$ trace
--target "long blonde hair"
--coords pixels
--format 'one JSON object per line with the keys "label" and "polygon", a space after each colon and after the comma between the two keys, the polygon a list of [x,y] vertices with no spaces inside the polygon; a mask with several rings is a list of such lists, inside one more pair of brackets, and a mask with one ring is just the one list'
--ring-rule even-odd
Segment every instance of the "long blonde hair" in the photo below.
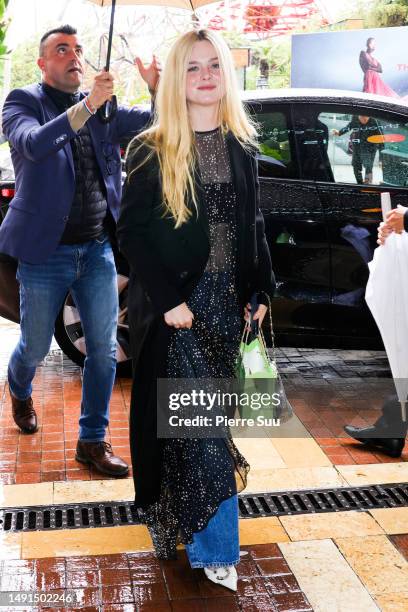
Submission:
{"label": "long blonde hair", "polygon": [[223,38],[210,30],[192,30],[180,37],[171,48],[159,82],[155,106],[155,119],[152,126],[137,136],[129,146],[129,152],[138,144],[146,144],[151,150],[145,161],[155,152],[158,157],[161,175],[164,214],[170,214],[174,219],[176,229],[188,220],[192,213],[188,205],[189,195],[197,210],[197,199],[194,181],[194,170],[196,162],[195,145],[195,136],[190,124],[186,96],[186,76],[193,45],[198,41],[207,40],[213,45],[217,54],[224,85],[225,93],[220,102],[219,109],[220,124],[223,133],[231,132],[244,147],[256,146],[256,128],[246,113],[241,101],[231,52]]}

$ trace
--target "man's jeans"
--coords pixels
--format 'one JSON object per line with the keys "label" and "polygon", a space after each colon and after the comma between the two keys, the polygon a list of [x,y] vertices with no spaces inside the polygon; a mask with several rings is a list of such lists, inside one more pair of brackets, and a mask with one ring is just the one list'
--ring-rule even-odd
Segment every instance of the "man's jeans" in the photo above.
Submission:
{"label": "man's jeans", "polygon": [[211,518],[206,527],[202,530],[193,534],[193,542],[185,546],[189,561],[192,568],[215,567],[219,567],[238,564],[240,559],[239,548],[238,515],[238,497],[235,495],[221,503],[215,515]]}
{"label": "man's jeans", "polygon": [[20,283],[20,299],[21,337],[9,361],[8,376],[10,389],[14,396],[23,401],[32,395],[32,382],[37,366],[48,353],[52,340],[55,320],[61,308],[67,293],[71,291],[80,314],[86,345],[87,355],[84,366],[79,438],[85,441],[103,441],[109,417],[109,403],[114,381],[116,366],[116,334],[118,309],[117,285],[115,264],[110,242],[106,236],[83,244],[69,245],[60,245],[52,256],[43,264],[18,263],[17,278]]}

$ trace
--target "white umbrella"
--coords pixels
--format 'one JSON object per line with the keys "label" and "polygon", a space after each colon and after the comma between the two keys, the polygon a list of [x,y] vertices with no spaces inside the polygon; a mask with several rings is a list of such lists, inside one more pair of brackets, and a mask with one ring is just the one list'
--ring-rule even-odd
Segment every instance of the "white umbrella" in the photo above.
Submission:
{"label": "white umbrella", "polygon": [[[112,6],[111,14],[109,34],[107,49],[107,54],[105,66],[109,71],[113,34],[114,22],[116,5],[144,5],[172,7],[179,8],[191,11],[194,13],[196,9],[220,0],[88,0],[88,1],[101,7]],[[107,103],[106,102],[99,113],[100,118],[105,122],[108,122],[114,111],[114,107]]]}
{"label": "white umbrella", "polygon": [[369,264],[370,276],[367,284],[365,298],[380,331],[387,355],[401,408],[402,420],[406,422],[406,404],[408,393],[408,276],[408,233],[404,232],[400,234],[393,233],[388,236],[384,245],[379,246],[374,252],[374,258]]}
{"label": "white umbrella", "polygon": [[112,6],[111,14],[110,27],[107,54],[107,60],[106,64],[108,70],[109,67],[113,32],[114,20],[116,5],[136,5],[155,6],[172,7],[184,9],[194,13],[196,9],[220,0],[88,0],[88,1],[101,7]]}
{"label": "white umbrella", "polygon": [[215,1],[213,0],[143,0],[116,0],[116,4],[113,0],[87,0],[102,7],[110,6],[114,4],[123,5],[146,5],[169,6],[194,11],[199,8]]}

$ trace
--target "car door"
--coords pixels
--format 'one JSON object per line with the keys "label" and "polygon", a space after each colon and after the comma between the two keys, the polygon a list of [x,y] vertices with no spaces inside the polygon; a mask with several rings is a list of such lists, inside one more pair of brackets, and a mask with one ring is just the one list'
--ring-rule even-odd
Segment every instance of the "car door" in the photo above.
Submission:
{"label": "car door", "polygon": [[323,126],[328,138],[326,153],[322,155],[321,167],[326,167],[326,177],[322,174],[316,176],[317,189],[327,222],[330,244],[331,268],[331,315],[337,336],[359,338],[362,346],[381,346],[377,328],[365,302],[365,290],[369,273],[368,262],[372,260],[377,238],[377,228],[381,218],[381,192],[390,192],[393,206],[407,205],[408,185],[408,118],[389,112],[368,108],[363,103],[350,106],[319,103],[305,109],[298,108],[298,113],[313,114],[315,124]]}
{"label": "car door", "polygon": [[251,104],[259,129],[259,170],[262,211],[265,219],[266,233],[277,281],[277,289],[273,304],[275,324],[280,336],[280,341],[284,343],[286,335],[321,333],[320,328],[324,327],[327,320],[326,311],[330,301],[329,246],[322,208],[314,181],[300,179],[290,105],[265,101]]}

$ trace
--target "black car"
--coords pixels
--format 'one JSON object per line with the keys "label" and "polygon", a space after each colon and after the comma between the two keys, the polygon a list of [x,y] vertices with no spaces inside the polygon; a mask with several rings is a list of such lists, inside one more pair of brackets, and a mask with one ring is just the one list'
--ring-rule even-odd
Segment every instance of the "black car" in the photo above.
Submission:
{"label": "black car", "polygon": [[[265,219],[267,235],[277,281],[277,290],[272,305],[276,341],[283,345],[367,348],[382,348],[379,332],[363,299],[368,275],[368,264],[376,247],[377,227],[381,219],[381,192],[390,192],[393,207],[408,204],[408,106],[398,100],[360,93],[336,91],[291,89],[253,92],[245,92],[244,98],[258,125],[260,146],[259,163],[261,206]],[[55,337],[66,354],[79,364],[83,361],[85,350],[80,318],[72,298],[68,296],[56,322]],[[118,360],[120,369],[126,366],[129,353],[126,303],[127,291],[127,267],[118,257],[118,287],[120,303],[118,330]],[[7,182],[0,185],[1,209],[4,213],[12,195],[13,183]],[[9,316],[2,307],[0,295],[0,315]]]}
{"label": "black car", "polygon": [[[266,224],[266,231],[278,283],[276,296],[273,302],[274,326],[280,343],[301,346],[321,346],[365,348],[382,348],[379,332],[364,300],[369,263],[376,247],[377,228],[381,218],[381,192],[390,192],[393,207],[408,204],[408,105],[397,100],[361,93],[337,91],[292,89],[246,95],[260,128],[260,150],[259,168],[261,191],[261,204]],[[372,164],[371,174],[363,168]],[[361,159],[359,176],[356,167]],[[367,145],[370,149],[367,162]],[[360,129],[354,129],[357,121]]]}

